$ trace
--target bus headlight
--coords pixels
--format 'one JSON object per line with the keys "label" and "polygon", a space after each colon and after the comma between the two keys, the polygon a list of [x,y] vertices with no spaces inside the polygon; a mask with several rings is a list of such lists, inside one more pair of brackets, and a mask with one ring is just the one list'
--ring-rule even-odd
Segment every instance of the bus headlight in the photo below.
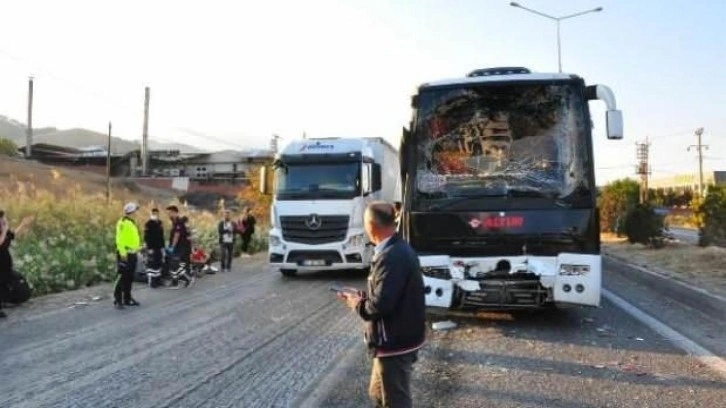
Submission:
{"label": "bus headlight", "polygon": [[272,235],[269,235],[269,245],[272,246],[272,247],[281,245],[282,241],[281,240],[278,236],[274,235],[270,234]]}
{"label": "bus headlight", "polygon": [[568,276],[580,276],[588,274],[590,271],[590,267],[591,266],[587,265],[562,264],[561,263],[559,270],[559,275]]}

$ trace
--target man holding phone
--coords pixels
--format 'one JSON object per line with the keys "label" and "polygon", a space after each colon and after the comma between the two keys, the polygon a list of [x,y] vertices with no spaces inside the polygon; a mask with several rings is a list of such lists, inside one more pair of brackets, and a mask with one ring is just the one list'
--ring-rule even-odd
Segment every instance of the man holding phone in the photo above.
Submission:
{"label": "man holding phone", "polygon": [[338,298],[361,316],[365,323],[365,339],[373,358],[373,363],[368,396],[380,407],[408,408],[412,406],[410,387],[412,366],[417,360],[418,350],[423,346],[425,338],[425,304],[423,280],[417,256],[412,248],[396,234],[396,210],[391,204],[376,202],[369,205],[364,216],[364,227],[371,241],[376,245],[370,271],[366,292],[357,292],[341,289],[337,293]]}

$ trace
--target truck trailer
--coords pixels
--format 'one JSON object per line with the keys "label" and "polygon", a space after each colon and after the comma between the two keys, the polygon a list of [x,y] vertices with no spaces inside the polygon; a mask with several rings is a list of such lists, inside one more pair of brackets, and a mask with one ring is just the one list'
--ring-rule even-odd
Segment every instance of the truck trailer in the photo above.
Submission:
{"label": "truck trailer", "polygon": [[524,67],[476,69],[465,77],[421,84],[412,100],[413,114],[409,130],[404,128],[400,151],[403,192],[400,232],[419,254],[426,288],[426,304],[431,307],[467,310],[536,308],[565,305],[599,306],[601,298],[601,254],[590,113],[588,102],[597,99],[606,102],[607,139],[621,139],[623,135],[622,115],[609,88],[602,85],[588,85],[578,75],[558,73],[534,73]]}
{"label": "truck trailer", "polygon": [[264,192],[273,194],[271,213],[271,229],[269,233],[269,263],[287,277],[293,277],[300,271],[341,270],[368,269],[374,249],[363,229],[363,218],[365,207],[370,201],[381,200],[392,202],[401,200],[399,156],[394,147],[382,138],[315,138],[290,141],[277,156],[271,169],[265,169],[262,173],[261,188]]}

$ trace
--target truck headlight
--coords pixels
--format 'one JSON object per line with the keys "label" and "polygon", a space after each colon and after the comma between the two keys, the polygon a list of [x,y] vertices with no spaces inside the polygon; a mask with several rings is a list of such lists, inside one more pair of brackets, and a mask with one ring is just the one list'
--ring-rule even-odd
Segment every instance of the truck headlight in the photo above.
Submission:
{"label": "truck headlight", "polygon": [[568,276],[580,276],[588,274],[590,271],[590,267],[591,266],[587,265],[562,264],[561,263],[559,270],[559,275]]}
{"label": "truck headlight", "polygon": [[365,235],[363,234],[352,235],[348,240],[347,245],[353,247],[359,247],[365,245]]}
{"label": "truck headlight", "polygon": [[277,246],[281,245],[282,241],[281,240],[278,236],[274,235],[269,235],[269,245],[275,247],[273,246]]}

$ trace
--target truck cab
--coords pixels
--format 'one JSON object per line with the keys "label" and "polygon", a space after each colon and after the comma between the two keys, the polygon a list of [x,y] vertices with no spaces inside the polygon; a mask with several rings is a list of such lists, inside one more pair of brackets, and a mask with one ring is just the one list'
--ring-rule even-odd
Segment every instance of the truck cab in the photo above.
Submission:
{"label": "truck cab", "polygon": [[273,194],[271,213],[271,229],[269,233],[269,263],[284,275],[290,277],[302,271],[365,269],[369,266],[373,251],[363,228],[363,215],[367,203],[374,200],[392,200],[396,195],[400,196],[398,157],[395,149],[381,138],[359,138],[355,139],[329,138],[325,139],[307,139],[292,141],[277,155],[273,167],[263,171],[261,185],[264,192]]}

